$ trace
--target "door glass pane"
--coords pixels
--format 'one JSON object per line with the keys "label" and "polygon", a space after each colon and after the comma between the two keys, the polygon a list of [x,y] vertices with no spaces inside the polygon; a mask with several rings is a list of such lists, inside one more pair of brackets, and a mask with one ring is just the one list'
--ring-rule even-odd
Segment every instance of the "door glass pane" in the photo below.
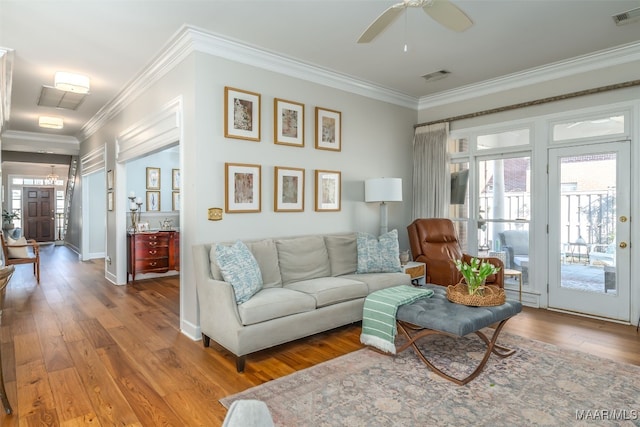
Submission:
{"label": "door glass pane", "polygon": [[560,162],[561,189],[560,193],[561,255],[561,287],[590,292],[616,293],[615,267],[616,201],[616,155],[611,153],[561,157]]}
{"label": "door glass pane", "polygon": [[451,190],[449,210],[449,216],[452,220],[458,236],[459,242],[464,253],[469,253],[468,235],[469,207],[468,191],[469,173],[469,162],[450,163],[451,185]]}
{"label": "door glass pane", "polygon": [[500,258],[503,262],[506,270],[513,270],[512,274],[505,278],[505,283],[517,285],[522,278],[522,284],[527,286],[529,279],[529,225],[531,201],[530,184],[530,156],[478,161],[479,189],[477,225],[478,229],[478,254]]}

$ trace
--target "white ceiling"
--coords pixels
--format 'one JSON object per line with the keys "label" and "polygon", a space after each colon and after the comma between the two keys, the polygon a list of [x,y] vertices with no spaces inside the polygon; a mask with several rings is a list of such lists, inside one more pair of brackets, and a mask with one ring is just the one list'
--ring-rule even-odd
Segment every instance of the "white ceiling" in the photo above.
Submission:
{"label": "white ceiling", "polygon": [[[419,100],[431,95],[610,48],[640,41],[640,21],[617,27],[611,16],[640,6],[639,0],[453,0],[474,22],[473,27],[464,33],[455,33],[439,25],[420,9],[411,9],[370,44],[357,44],[356,40],[365,28],[394,1],[372,0],[265,0],[259,1],[179,0],[0,0],[0,48],[14,50],[10,114],[3,133],[37,132],[55,135],[64,142],[74,139],[89,120],[143,70],[183,25],[187,24],[276,53],[378,85]],[[61,70],[85,74],[91,77],[91,93],[75,112],[36,106],[42,85],[52,85],[55,72]],[[37,117],[46,114],[64,117],[65,128],[57,131],[38,128]],[[442,69],[450,71],[450,77],[429,84],[420,76]],[[402,52],[406,42],[409,52]]]}

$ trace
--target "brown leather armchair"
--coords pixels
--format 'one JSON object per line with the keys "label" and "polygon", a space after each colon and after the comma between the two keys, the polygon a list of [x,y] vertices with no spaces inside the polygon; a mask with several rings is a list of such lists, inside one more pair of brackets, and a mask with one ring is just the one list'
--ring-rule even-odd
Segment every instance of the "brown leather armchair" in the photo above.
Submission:
{"label": "brown leather armchair", "polygon": [[[425,219],[417,219],[407,227],[410,246],[414,261],[426,263],[427,282],[444,286],[453,285],[459,282],[461,277],[452,260],[462,259],[468,262],[472,256],[463,253],[452,221],[445,218],[429,218]],[[496,274],[488,277],[485,283],[504,287],[504,266],[501,260],[497,258],[478,258],[501,268]]]}

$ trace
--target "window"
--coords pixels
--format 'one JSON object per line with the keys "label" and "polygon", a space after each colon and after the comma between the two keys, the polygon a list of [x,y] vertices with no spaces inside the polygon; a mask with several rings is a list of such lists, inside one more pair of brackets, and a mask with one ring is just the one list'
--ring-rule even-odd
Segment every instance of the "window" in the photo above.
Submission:
{"label": "window", "polygon": [[559,123],[553,125],[553,141],[563,141],[589,138],[613,135],[620,135],[625,133],[625,114],[609,114],[611,115],[602,116],[586,119],[575,120]]}

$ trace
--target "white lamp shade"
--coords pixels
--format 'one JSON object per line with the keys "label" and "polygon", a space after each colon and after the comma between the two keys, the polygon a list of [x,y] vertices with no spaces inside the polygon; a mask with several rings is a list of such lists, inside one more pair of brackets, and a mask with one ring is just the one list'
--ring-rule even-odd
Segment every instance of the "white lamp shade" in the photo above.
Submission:
{"label": "white lamp shade", "polygon": [[65,72],[56,72],[54,79],[54,87],[60,90],[84,94],[88,93],[90,89],[90,81],[89,77],[82,75]]}
{"label": "white lamp shade", "polygon": [[402,178],[374,178],[365,180],[365,202],[397,202],[402,201]]}

